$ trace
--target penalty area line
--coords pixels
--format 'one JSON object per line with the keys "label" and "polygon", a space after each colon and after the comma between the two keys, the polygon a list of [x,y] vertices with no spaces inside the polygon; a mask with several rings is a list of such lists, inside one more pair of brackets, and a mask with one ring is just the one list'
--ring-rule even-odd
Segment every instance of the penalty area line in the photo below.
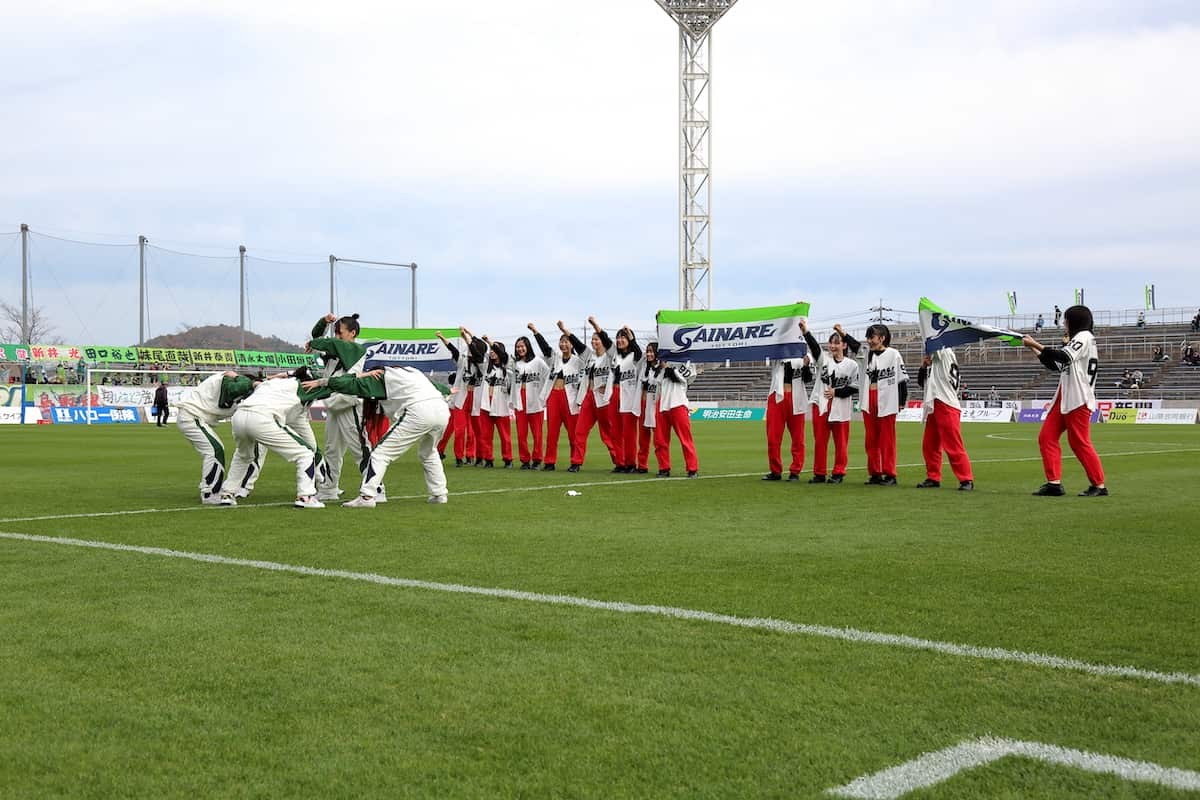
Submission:
{"label": "penalty area line", "polygon": [[379,585],[510,600],[628,614],[638,614],[839,640],[848,642],[930,652],[958,657],[1021,664],[1041,668],[1081,672],[1100,677],[1131,678],[1163,684],[1181,684],[1200,687],[1200,674],[1181,672],[1164,672],[1129,666],[1103,664],[1046,654],[931,640],[910,636],[795,622],[773,618],[745,617],[687,608],[598,600],[579,596],[548,594],[518,590],[436,582],[333,569],[327,569],[136,545],[8,532],[0,532],[0,539],[138,554],[257,569],[282,573],[364,582]]}

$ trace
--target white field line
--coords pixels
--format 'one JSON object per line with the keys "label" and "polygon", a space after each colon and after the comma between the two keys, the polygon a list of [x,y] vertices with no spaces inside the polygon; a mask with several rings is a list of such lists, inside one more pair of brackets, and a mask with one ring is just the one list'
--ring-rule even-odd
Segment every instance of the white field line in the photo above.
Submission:
{"label": "white field line", "polygon": [[906,794],[944,781],[959,773],[1011,756],[1023,757],[1050,764],[1071,767],[1098,774],[1114,775],[1128,781],[1152,783],[1178,790],[1200,791],[1200,772],[1167,767],[1156,764],[1034,742],[988,737],[984,737],[920,756],[906,763],[859,778],[846,785],[827,790],[829,795],[866,800],[894,800]]}
{"label": "white field line", "polygon": [[390,586],[582,608],[628,614],[641,614],[839,640],[925,651],[960,657],[1024,664],[1043,668],[1078,671],[1101,677],[1133,678],[1165,684],[1183,684],[1200,687],[1200,674],[1179,672],[1167,673],[1128,666],[1099,664],[1052,655],[923,639],[910,636],[800,623],[770,618],[744,617],[676,607],[598,600],[582,597],[435,582],[332,569],[325,569],[267,561],[232,558],[219,555],[97,541],[6,532],[0,532],[3,539],[134,553],[302,575],[341,579]]}
{"label": "white field line", "polygon": [[[761,476],[761,472],[702,475],[692,479],[680,476],[664,479],[646,477],[628,478],[617,478],[600,481],[509,487],[451,492],[452,497],[561,490],[594,487],[607,487],[628,484],[644,484],[667,481],[717,480]],[[0,518],[0,524],[11,523],[93,518],[160,513],[175,513],[207,510],[225,513],[236,513],[220,507],[198,505],[168,508],[159,508],[8,518]],[[1166,450],[1125,451],[1098,454],[1103,458],[1194,452],[1200,452],[1200,448],[1178,448]],[[1042,461],[1040,456],[991,459],[972,459],[972,464],[1037,462]],[[250,504],[239,501],[239,508],[252,508],[290,506],[292,501]],[[388,500],[426,500],[427,494],[401,496],[390,494]],[[898,468],[925,468],[924,462],[898,464]],[[848,470],[863,470],[865,466],[850,466]]]}

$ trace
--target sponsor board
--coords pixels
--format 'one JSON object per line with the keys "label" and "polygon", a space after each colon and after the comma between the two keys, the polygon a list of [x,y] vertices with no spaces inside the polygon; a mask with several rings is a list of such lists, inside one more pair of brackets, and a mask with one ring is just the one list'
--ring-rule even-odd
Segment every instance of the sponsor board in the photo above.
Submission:
{"label": "sponsor board", "polygon": [[1017,422],[1022,423],[1042,423],[1047,412],[1045,408],[1040,407],[1021,409],[1018,413],[1017,418]]}
{"label": "sponsor board", "polygon": [[50,420],[56,424],[104,424],[119,423],[123,424],[140,422],[139,410],[135,408],[116,408],[103,406],[94,408],[66,407],[56,407],[51,409]]}
{"label": "sponsor board", "polygon": [[[94,387],[95,393],[99,398],[98,406],[148,406],[153,405],[154,397],[157,387],[153,385],[143,386],[120,386],[102,385]],[[168,386],[168,406],[177,405],[194,387]]]}
{"label": "sponsor board", "polygon": [[1125,408],[1110,408],[1106,412],[1102,410],[1102,413],[1106,413],[1106,422],[1114,424],[1136,424],[1139,411],[1137,409]]}
{"label": "sponsor board", "polygon": [[1005,423],[1013,421],[1014,409],[1010,408],[962,408],[960,418],[962,422]]}
{"label": "sponsor board", "polygon": [[973,400],[960,401],[963,408],[987,408],[992,407],[1019,410],[1023,405],[1018,401],[1005,400],[1001,401]]}
{"label": "sponsor board", "polygon": [[698,408],[691,411],[690,418],[694,420],[750,421],[765,421],[765,408]]}
{"label": "sponsor board", "polygon": [[0,406],[0,424],[21,424],[23,415],[23,408],[20,406]]}
{"label": "sponsor board", "polygon": [[1137,424],[1195,424],[1200,410],[1193,408],[1187,409],[1137,409]]}
{"label": "sponsor board", "polygon": [[923,407],[919,404],[913,407],[911,404],[898,412],[896,416],[897,422],[923,422]]}

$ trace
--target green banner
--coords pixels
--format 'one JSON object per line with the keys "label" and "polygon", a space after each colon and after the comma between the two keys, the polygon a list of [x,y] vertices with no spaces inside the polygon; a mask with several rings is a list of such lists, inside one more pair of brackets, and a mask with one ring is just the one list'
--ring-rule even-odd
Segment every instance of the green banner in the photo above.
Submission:
{"label": "green banner", "polygon": [[362,340],[375,340],[373,339],[396,341],[435,339],[439,330],[449,339],[453,339],[459,336],[458,325],[439,328],[364,328],[360,330],[358,338]]}
{"label": "green banner", "polygon": [[749,322],[789,317],[807,317],[811,306],[805,302],[798,302],[794,304],[766,307],[722,310],[681,310],[661,310],[657,312],[656,319],[659,324],[703,324]]}
{"label": "green banner", "polygon": [[758,407],[756,408],[702,408],[693,410],[689,415],[692,420],[727,421],[765,421],[765,408]]}
{"label": "green banner", "polygon": [[235,363],[234,350],[212,350],[192,349],[188,351],[190,355],[191,361],[194,365],[227,365]]}
{"label": "green banner", "polygon": [[138,359],[138,348],[134,347],[96,346],[83,346],[83,358],[88,362],[103,363],[136,363]]}

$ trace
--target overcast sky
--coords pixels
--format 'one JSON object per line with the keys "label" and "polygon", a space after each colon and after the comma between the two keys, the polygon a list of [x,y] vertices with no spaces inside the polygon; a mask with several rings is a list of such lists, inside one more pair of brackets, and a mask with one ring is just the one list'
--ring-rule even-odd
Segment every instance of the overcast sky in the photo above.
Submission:
{"label": "overcast sky", "polygon": [[[66,342],[137,340],[137,248],[80,246],[49,237],[128,245],[144,233],[150,240],[150,335],[172,332],[182,324],[237,323],[237,244],[249,248],[250,328],[298,341],[329,304],[327,255],[418,263],[419,323],[511,335],[532,319],[548,330],[557,318],[650,328],[655,310],[677,304],[677,33],[653,0],[337,3],[125,0],[27,4],[6,10],[0,34],[0,97],[6,123],[0,162],[0,299],[20,303],[19,223],[31,225],[34,295]],[[1157,284],[1159,306],[1200,306],[1200,101],[1200,4],[1190,0],[1042,0],[819,3],[796,0],[741,0],[717,26],[714,41],[714,306],[727,308],[807,299],[818,322],[851,315],[877,303],[912,310],[923,293],[960,314],[1002,314],[1007,290],[1017,290],[1022,313],[1066,305],[1080,286],[1095,309],[1135,308],[1146,283]],[[368,324],[409,324],[408,274],[344,267],[339,271],[338,312],[359,311]]]}

